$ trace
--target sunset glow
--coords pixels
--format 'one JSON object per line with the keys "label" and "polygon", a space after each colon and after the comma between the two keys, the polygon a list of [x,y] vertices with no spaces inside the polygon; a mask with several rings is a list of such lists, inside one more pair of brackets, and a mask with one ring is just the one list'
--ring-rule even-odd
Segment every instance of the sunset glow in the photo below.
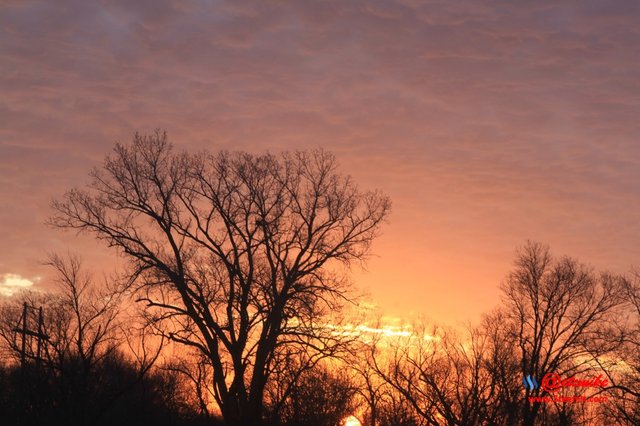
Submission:
{"label": "sunset glow", "polygon": [[392,315],[418,314],[452,323],[476,319],[495,304],[499,285],[509,267],[515,248],[529,238],[547,242],[560,253],[570,253],[594,265],[625,272],[638,259],[639,205],[638,89],[637,13],[627,2],[573,5],[535,2],[502,4],[499,12],[484,2],[419,3],[402,1],[365,3],[325,2],[268,3],[262,13],[253,13],[251,5],[226,2],[182,4],[175,2],[128,8],[114,4],[72,8],[80,17],[44,2],[6,2],[1,15],[3,60],[0,161],[4,206],[0,211],[0,274],[46,275],[38,260],[45,252],[71,245],[82,251],[95,267],[106,267],[105,256],[111,254],[88,239],[58,233],[44,225],[51,198],[62,194],[66,188],[88,182],[86,171],[109,152],[114,141],[128,142],[134,132],[165,128],[180,149],[243,149],[255,152],[290,150],[322,146],[336,153],[343,169],[364,187],[380,188],[393,199],[394,209],[364,273],[355,270],[354,282]]}
{"label": "sunset glow", "polygon": [[361,422],[355,417],[354,416],[350,416],[344,420],[343,425],[344,426],[362,426]]}
{"label": "sunset glow", "polygon": [[640,424],[640,1],[344,0],[166,0],[160,1],[8,0],[0,3],[0,418],[5,426],[28,424],[72,425],[151,424],[155,426],[316,426],[621,424]]}

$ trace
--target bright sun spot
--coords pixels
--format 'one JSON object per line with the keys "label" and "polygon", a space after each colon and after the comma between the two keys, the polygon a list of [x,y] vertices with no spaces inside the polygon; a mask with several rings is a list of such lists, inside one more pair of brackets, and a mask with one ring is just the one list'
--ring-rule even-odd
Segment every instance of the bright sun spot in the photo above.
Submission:
{"label": "bright sun spot", "polygon": [[5,296],[10,296],[18,291],[32,286],[34,283],[33,281],[22,277],[16,274],[4,274],[0,279],[0,295]]}
{"label": "bright sun spot", "polygon": [[355,417],[353,416],[349,416],[343,420],[343,426],[362,426],[360,421]]}

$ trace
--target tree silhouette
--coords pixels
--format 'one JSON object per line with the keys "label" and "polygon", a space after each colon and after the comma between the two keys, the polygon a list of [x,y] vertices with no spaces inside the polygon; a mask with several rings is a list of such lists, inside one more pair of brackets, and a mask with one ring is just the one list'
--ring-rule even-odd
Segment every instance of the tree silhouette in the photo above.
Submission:
{"label": "tree silhouette", "polygon": [[[603,362],[605,370],[612,385],[611,391],[612,395],[611,402],[602,407],[601,414],[607,418],[612,419],[621,424],[640,424],[640,271],[636,270],[625,280],[624,295],[628,302],[627,319],[622,324],[628,329],[621,340],[622,343],[617,352],[617,356],[610,362]],[[617,339],[618,335],[611,335],[611,339]]]}
{"label": "tree silhouette", "polygon": [[[356,389],[354,381],[342,370],[329,366],[319,364],[311,368],[300,371],[297,367],[288,372],[295,377],[295,380],[284,380],[287,391],[285,396],[281,399],[278,395],[268,399],[267,407],[269,424],[284,425],[332,426],[340,424],[340,421],[355,411],[356,407],[355,397]],[[267,389],[267,393],[276,392],[282,381],[273,381]]]}
{"label": "tree silhouette", "polygon": [[[510,334],[518,350],[522,377],[529,374],[539,378],[550,371],[562,375],[572,375],[592,369],[595,360],[613,354],[619,348],[621,339],[615,337],[620,331],[611,325],[616,323],[625,305],[624,277],[604,273],[597,275],[590,269],[569,257],[553,258],[545,245],[528,242],[518,253],[514,269],[504,285],[506,318],[511,326]],[[526,397],[521,403],[523,424],[531,425],[535,423],[540,411],[546,407],[538,403],[530,403]],[[527,389],[526,396],[540,391]]]}
{"label": "tree silhouette", "polygon": [[[6,385],[12,395],[1,407],[12,414],[5,416],[15,420],[16,424],[64,424],[75,425],[100,424],[107,416],[111,415],[120,398],[145,381],[161,350],[162,342],[153,345],[145,344],[145,333],[137,333],[134,337],[146,347],[142,352],[137,352],[131,347],[127,347],[127,354],[123,353],[123,344],[133,339],[133,325],[129,323],[126,334],[119,325],[120,294],[116,289],[97,284],[83,268],[80,258],[74,255],[66,256],[52,255],[46,263],[55,270],[54,281],[58,291],[54,293],[27,292],[13,296],[0,307],[0,339],[8,360],[15,361],[6,366],[8,381]],[[23,309],[23,302],[32,307],[43,307],[42,331],[47,340],[36,343],[32,341],[27,344],[24,351],[20,335],[15,329]],[[22,362],[22,352],[25,352],[26,363]]]}
{"label": "tree silhouette", "polygon": [[167,337],[198,351],[212,363],[214,396],[228,424],[254,425],[261,422],[264,392],[276,354],[281,346],[298,346],[318,351],[335,346],[340,337],[325,328],[319,318],[340,305],[349,290],[340,267],[365,259],[371,244],[390,209],[388,198],[376,192],[360,192],[349,177],[338,173],[335,157],[321,150],[289,154],[256,156],[245,153],[175,153],[162,132],[146,136],[136,135],[131,145],[116,144],[114,155],[106,157],[103,167],[92,172],[93,181],[87,190],[73,189],[53,205],[58,212],[50,221],[55,226],[91,232],[100,240],[120,251],[130,262],[133,288],[147,307],[149,317]]}
{"label": "tree silhouette", "polygon": [[[613,417],[623,424],[634,424],[637,414],[637,374],[632,371],[621,376],[611,373],[611,380],[619,379],[613,389],[620,391],[622,396],[607,414],[594,420],[597,415],[587,404],[547,404],[530,401],[528,397],[544,395],[543,389],[523,389],[522,380],[525,375],[531,375],[539,380],[547,373],[556,373],[563,377],[588,375],[596,368],[600,374],[606,374],[598,366],[609,360],[612,366],[624,359],[626,367],[637,368],[637,332],[630,333],[626,325],[637,288],[622,276],[605,273],[597,274],[575,260],[567,257],[554,258],[544,245],[528,242],[517,254],[514,268],[503,285],[503,304],[484,318],[479,327],[470,327],[465,335],[460,336],[452,333],[435,333],[439,339],[425,339],[425,334],[416,331],[413,342],[401,341],[386,348],[386,353],[374,344],[371,348],[370,364],[379,377],[417,413],[425,424],[473,425],[478,424],[511,425],[555,424],[560,425],[587,424],[594,421],[609,422]],[[612,392],[611,388],[599,392]]]}

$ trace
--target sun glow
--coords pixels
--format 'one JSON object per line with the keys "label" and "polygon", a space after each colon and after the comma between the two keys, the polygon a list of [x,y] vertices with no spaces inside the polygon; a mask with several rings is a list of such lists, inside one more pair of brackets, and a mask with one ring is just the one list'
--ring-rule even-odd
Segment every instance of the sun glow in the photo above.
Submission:
{"label": "sun glow", "polygon": [[381,325],[377,327],[372,327],[364,324],[356,325],[351,324],[339,325],[328,324],[325,328],[332,329],[332,335],[349,337],[358,336],[364,338],[367,336],[379,336],[389,338],[404,338],[411,339],[420,338],[424,340],[439,340],[439,337],[424,333],[419,333],[411,327],[407,326],[389,325]]}
{"label": "sun glow", "polygon": [[345,418],[342,423],[343,426],[362,426],[361,422],[354,416],[350,416],[346,418]]}

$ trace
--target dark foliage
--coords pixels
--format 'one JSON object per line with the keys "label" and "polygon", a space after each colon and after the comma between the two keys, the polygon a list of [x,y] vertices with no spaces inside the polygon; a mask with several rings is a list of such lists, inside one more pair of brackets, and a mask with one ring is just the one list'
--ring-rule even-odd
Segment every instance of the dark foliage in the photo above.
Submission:
{"label": "dark foliage", "polygon": [[[270,425],[296,426],[300,425],[317,426],[331,426],[336,425],[355,411],[356,407],[355,397],[356,393],[356,384],[348,377],[338,371],[334,371],[325,367],[317,367],[306,371],[298,377],[296,381],[287,390],[287,395],[284,399],[274,398],[269,401],[278,401],[276,405],[267,403],[266,412],[267,410]],[[279,385],[273,383],[271,387]]]}
{"label": "dark foliage", "polygon": [[185,402],[187,398],[176,377],[162,370],[156,370],[142,377],[138,375],[135,365],[115,350],[110,356],[106,357],[92,369],[85,383],[81,383],[79,375],[70,374],[63,375],[46,368],[37,369],[32,363],[22,368],[18,365],[0,366],[0,417],[4,426],[89,425],[149,425],[168,426],[218,424],[215,420],[203,418]]}

